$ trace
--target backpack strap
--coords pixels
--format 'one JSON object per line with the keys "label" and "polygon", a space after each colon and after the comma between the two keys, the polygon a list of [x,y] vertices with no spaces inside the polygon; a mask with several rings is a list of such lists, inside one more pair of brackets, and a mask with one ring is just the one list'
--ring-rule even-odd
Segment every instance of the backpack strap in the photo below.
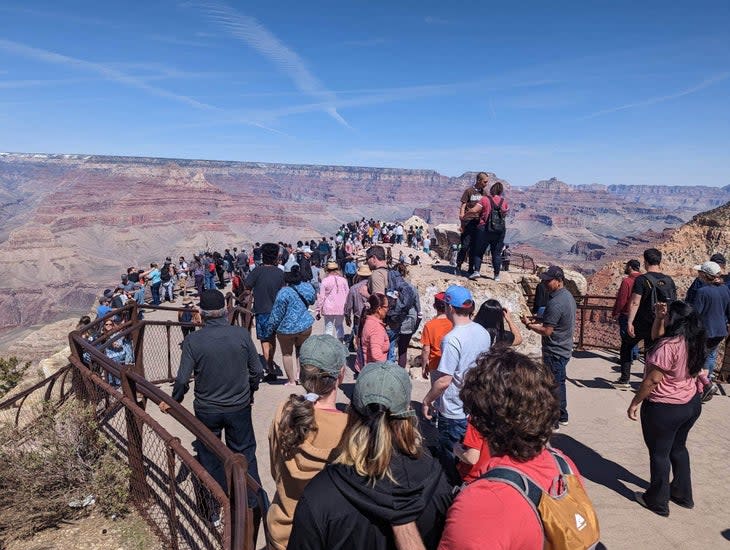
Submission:
{"label": "backpack strap", "polygon": [[568,462],[567,462],[563,456],[558,453],[551,447],[547,447],[547,449],[555,461],[559,471],[563,475],[574,475],[574,473]]}
{"label": "backpack strap", "polygon": [[299,291],[298,289],[297,289],[293,286],[289,287],[292,288],[302,301],[304,303],[305,309],[308,309],[310,304],[307,301],[304,297]]}
{"label": "backpack strap", "polygon": [[543,534],[543,540],[545,537],[544,528],[538,508],[543,493],[542,489],[529,478],[516,469],[508,467],[497,467],[488,471],[477,480],[486,479],[492,481],[499,481],[511,486],[519,492],[526,500],[535,514]]}
{"label": "backpack strap", "polygon": [[504,203],[504,198],[500,196],[501,200],[498,206],[496,203],[493,196],[491,195],[487,195],[487,197],[490,202],[492,209],[493,209],[497,208],[500,212],[501,214],[501,209]]}

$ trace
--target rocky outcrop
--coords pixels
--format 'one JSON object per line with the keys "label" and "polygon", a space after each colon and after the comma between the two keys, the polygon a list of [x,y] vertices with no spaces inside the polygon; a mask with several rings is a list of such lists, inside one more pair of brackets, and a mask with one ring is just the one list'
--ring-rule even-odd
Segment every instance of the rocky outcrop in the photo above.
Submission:
{"label": "rocky outcrop", "polygon": [[446,261],[448,261],[451,257],[452,245],[459,245],[461,236],[459,228],[456,224],[439,224],[433,228],[434,243],[432,243],[432,247],[439,257]]}
{"label": "rocky outcrop", "polygon": [[578,241],[570,248],[570,253],[581,256],[587,260],[591,261],[595,261],[600,259],[604,256],[606,247],[597,243],[593,243],[588,241]]}
{"label": "rocky outcrop", "polygon": [[[633,249],[632,257],[640,258],[644,249],[651,247],[658,248],[663,253],[662,271],[672,276],[679,290],[679,296],[683,297],[686,290],[696,275],[692,267],[707,260],[715,251],[727,254],[730,249],[730,202],[708,212],[697,214],[690,222],[671,232],[656,235],[658,239],[651,241],[645,237]],[[609,262],[591,278],[589,286],[591,293],[598,294],[614,295],[620,282],[626,257]]]}

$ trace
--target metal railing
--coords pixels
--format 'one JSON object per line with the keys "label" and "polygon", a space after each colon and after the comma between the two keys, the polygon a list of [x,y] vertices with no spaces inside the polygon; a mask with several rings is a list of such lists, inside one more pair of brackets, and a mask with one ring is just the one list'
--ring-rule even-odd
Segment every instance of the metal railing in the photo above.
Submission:
{"label": "metal railing", "polygon": [[[575,348],[580,349],[592,348],[619,351],[621,343],[617,322],[613,318],[612,313],[615,297],[600,295],[584,295],[575,297],[577,306],[574,336]],[[531,309],[534,302],[534,292],[523,292]]]}
{"label": "metal railing", "polygon": [[[71,349],[70,364],[50,377],[0,404],[0,420],[10,421],[19,431],[32,424],[41,412],[59,406],[72,395],[94,407],[99,428],[113,443],[128,465],[130,502],[145,519],[166,547],[177,550],[183,548],[254,549],[261,519],[269,502],[262,488],[247,472],[247,461],[242,455],[234,453],[190,412],[154,384],[172,380],[176,377],[183,322],[139,320],[140,311],[136,303],[131,303],[69,334]],[[149,401],[157,405],[164,401],[169,407],[168,413],[175,420],[180,431],[190,435],[219,459],[225,472],[226,486],[222,487],[180,442],[144,410]],[[106,349],[122,339],[128,342],[134,351],[134,363],[120,364],[107,356]],[[250,327],[253,315],[248,308],[239,305],[230,310],[230,322]],[[104,320],[116,316],[120,321],[113,333],[100,333]],[[248,494],[255,495],[258,506],[257,514],[248,504]],[[158,307],[175,311],[182,308]],[[92,340],[87,334],[97,334]]]}

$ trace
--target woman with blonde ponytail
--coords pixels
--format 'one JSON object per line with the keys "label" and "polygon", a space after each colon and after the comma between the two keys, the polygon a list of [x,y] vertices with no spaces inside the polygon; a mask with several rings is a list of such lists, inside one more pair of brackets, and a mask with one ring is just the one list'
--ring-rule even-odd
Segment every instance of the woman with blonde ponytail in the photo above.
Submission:
{"label": "woman with blonde ponytail", "polygon": [[[347,422],[336,460],[311,480],[299,499],[288,547],[303,550],[345,549],[350,550],[389,550],[397,548],[436,548],[443,530],[446,512],[451,501],[451,489],[438,462],[423,447],[414,411],[410,406],[411,390],[410,378],[404,369],[392,362],[368,363],[361,372],[355,385]],[[398,531],[405,527],[412,528],[408,536],[402,540]]]}
{"label": "woman with blonde ponytail", "polygon": [[347,422],[347,415],[336,409],[337,390],[344,377],[346,356],[346,348],[337,339],[329,335],[310,336],[302,345],[300,352],[300,382],[307,393],[303,395],[292,394],[279,408],[272,423],[269,434],[269,441],[271,472],[276,484],[276,491],[267,518],[271,546],[277,550],[283,550],[287,548],[294,512],[303,490],[313,477],[336,457],[335,449],[339,444]]}

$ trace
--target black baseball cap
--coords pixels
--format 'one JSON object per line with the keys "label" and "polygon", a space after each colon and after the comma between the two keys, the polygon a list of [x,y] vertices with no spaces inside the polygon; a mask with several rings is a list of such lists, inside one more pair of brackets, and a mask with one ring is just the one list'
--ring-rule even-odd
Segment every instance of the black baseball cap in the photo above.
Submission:
{"label": "black baseball cap", "polygon": [[714,262],[722,266],[726,266],[726,260],[723,254],[719,253],[715,253],[710,257],[710,261]]}
{"label": "black baseball cap", "polygon": [[554,280],[555,279],[560,280],[564,280],[564,272],[560,267],[555,265],[550,265],[547,270],[540,275],[540,279],[544,281]]}

